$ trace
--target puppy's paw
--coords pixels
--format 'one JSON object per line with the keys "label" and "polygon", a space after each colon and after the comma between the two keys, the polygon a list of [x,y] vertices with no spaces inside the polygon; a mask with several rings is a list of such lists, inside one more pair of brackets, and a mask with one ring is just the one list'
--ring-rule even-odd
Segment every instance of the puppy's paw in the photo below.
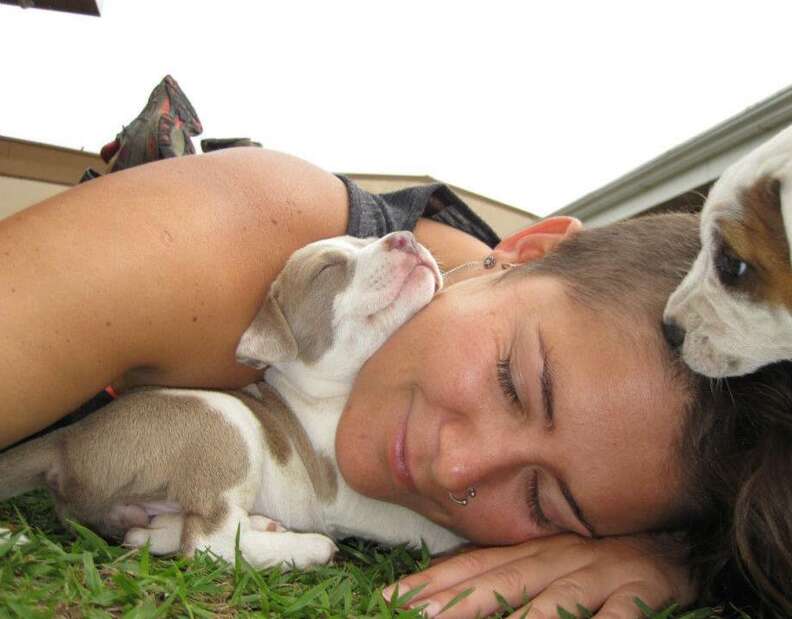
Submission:
{"label": "puppy's paw", "polygon": [[146,529],[136,527],[128,529],[122,542],[122,546],[133,548],[139,548],[144,546],[150,540],[150,531]]}
{"label": "puppy's paw", "polygon": [[331,561],[338,549],[333,540],[323,535],[317,534],[301,534],[292,554],[292,561],[295,567],[302,569],[315,565],[321,565],[329,563]]}
{"label": "puppy's paw", "polygon": [[181,514],[162,514],[153,518],[149,526],[145,528],[139,527],[130,528],[125,534],[123,545],[132,548],[139,548],[149,543],[151,553],[157,555],[164,555],[173,554],[179,551],[183,521]]}
{"label": "puppy's paw", "polygon": [[286,570],[293,566],[301,569],[315,565],[325,564],[331,561],[337,549],[332,539],[323,535],[310,533],[278,532],[265,532],[249,530],[240,540],[243,556],[257,569],[280,565]]}
{"label": "puppy's paw", "polygon": [[[0,544],[6,543],[12,538],[14,534],[8,529],[0,527]],[[29,543],[29,539],[25,535],[21,533],[17,535],[14,545],[17,546]]]}

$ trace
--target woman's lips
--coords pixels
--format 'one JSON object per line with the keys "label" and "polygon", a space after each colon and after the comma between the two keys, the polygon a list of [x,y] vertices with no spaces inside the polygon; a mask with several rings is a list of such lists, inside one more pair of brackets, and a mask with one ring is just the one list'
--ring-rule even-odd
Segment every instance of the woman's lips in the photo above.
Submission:
{"label": "woman's lips", "polygon": [[408,462],[406,438],[407,434],[407,427],[413,403],[414,391],[411,391],[408,409],[407,410],[397,429],[397,433],[391,451],[391,463],[394,474],[398,482],[412,492],[416,490],[415,483],[410,471]]}

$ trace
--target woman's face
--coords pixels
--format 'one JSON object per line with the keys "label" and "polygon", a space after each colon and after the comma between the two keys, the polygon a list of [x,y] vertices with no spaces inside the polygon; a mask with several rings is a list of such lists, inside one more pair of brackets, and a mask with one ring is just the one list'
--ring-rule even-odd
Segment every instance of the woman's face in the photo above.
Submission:
{"label": "woman's face", "polygon": [[[560,281],[546,276],[513,277],[495,284],[501,273],[479,277],[448,287],[401,329],[363,366],[339,425],[336,441],[337,458],[344,478],[356,490],[371,497],[404,505],[480,544],[508,544],[564,530],[587,535],[615,535],[647,530],[660,526],[676,513],[680,491],[674,448],[681,423],[684,397],[666,365],[659,340],[649,336],[649,329],[630,324],[607,313],[594,313],[568,298]],[[464,508],[449,499],[449,492],[461,498],[472,485],[477,495]]]}

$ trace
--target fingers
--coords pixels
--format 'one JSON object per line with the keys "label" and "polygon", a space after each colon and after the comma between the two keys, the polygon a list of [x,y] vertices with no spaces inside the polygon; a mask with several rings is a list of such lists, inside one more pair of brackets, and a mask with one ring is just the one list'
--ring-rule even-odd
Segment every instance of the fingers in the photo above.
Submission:
{"label": "fingers", "polygon": [[540,561],[523,558],[519,560],[503,564],[473,578],[456,583],[451,586],[438,591],[423,590],[420,595],[408,605],[409,609],[425,606],[424,614],[428,617],[440,616],[444,619],[450,619],[466,617],[487,616],[503,607],[501,601],[505,601],[511,608],[516,608],[524,604],[540,591],[550,584],[551,576],[542,571]]}
{"label": "fingers", "polygon": [[[564,598],[575,598],[580,592],[571,579],[566,583],[562,581],[553,582],[556,575],[543,568],[544,562],[540,557],[519,556],[516,560],[499,564],[470,578],[456,582],[449,586],[435,589],[439,584],[435,581],[411,601],[408,607],[413,608],[425,606],[424,614],[431,618],[441,613],[441,617],[450,619],[464,617],[485,616],[499,610],[504,610],[504,602],[512,609],[523,605],[541,591],[550,591],[550,587],[559,594],[565,593]],[[492,557],[487,557],[477,567],[489,562]],[[460,561],[458,567],[464,569]]]}
{"label": "fingers", "polygon": [[658,598],[656,591],[646,583],[637,583],[632,587],[625,587],[618,590],[608,598],[598,612],[594,615],[594,619],[626,619],[643,618],[645,615],[641,610],[636,601],[637,599],[656,611],[662,610],[669,605],[669,600]]}
{"label": "fingers", "polygon": [[590,570],[582,570],[551,583],[527,604],[511,615],[509,619],[520,617],[527,619],[545,619],[559,617],[559,607],[569,612],[574,616],[578,616],[580,607],[587,609],[597,609],[603,604],[605,593],[603,589],[604,583],[601,575]]}
{"label": "fingers", "polygon": [[[565,551],[571,547],[580,544],[581,540],[577,535],[557,535],[511,546],[480,548],[464,551],[440,562],[423,571],[409,576],[383,590],[383,595],[387,600],[391,599],[397,584],[400,596],[424,584],[424,589],[410,601],[423,600],[436,593],[454,587],[456,593],[463,590],[458,587],[461,583],[478,577],[518,559],[527,560],[540,555],[547,549],[552,549],[555,556],[566,555]],[[568,573],[578,566],[579,556],[571,553],[571,559],[576,564],[570,564],[568,560],[564,560],[565,565],[556,567],[563,573]],[[541,570],[549,575],[554,573],[556,577],[560,574],[551,570]]]}
{"label": "fingers", "polygon": [[[631,619],[643,616],[636,597],[650,607],[661,608],[672,598],[684,605],[695,600],[695,586],[686,568],[665,560],[638,538],[599,540],[589,540],[572,536],[555,536],[510,547],[478,549],[454,557],[400,582],[399,598],[408,591],[424,584],[424,589],[405,602],[409,608],[424,608],[425,616],[451,619],[488,615],[494,612],[519,610],[511,616],[532,619],[558,618],[560,607],[577,616],[583,608],[598,612],[597,619]],[[389,600],[394,590],[392,585],[382,593]]]}
{"label": "fingers", "polygon": [[638,599],[650,608],[661,609],[667,601],[654,585],[645,581],[637,581],[620,587],[614,591],[601,588],[608,585],[603,578],[586,569],[553,583],[527,604],[514,613],[508,618],[543,619],[559,617],[559,607],[576,616],[580,616],[581,607],[588,610],[599,609],[593,619],[643,619],[644,615],[636,600]]}
{"label": "fingers", "polygon": [[[383,596],[390,601],[398,584],[398,592],[400,597],[412,590],[423,585],[424,587],[419,594],[410,600],[411,603],[428,597],[438,592],[447,590],[471,579],[475,578],[512,561],[519,558],[524,558],[528,552],[524,545],[499,547],[470,550],[447,558],[423,571],[409,576],[383,590]],[[447,596],[449,601],[460,590],[456,590],[451,596]]]}

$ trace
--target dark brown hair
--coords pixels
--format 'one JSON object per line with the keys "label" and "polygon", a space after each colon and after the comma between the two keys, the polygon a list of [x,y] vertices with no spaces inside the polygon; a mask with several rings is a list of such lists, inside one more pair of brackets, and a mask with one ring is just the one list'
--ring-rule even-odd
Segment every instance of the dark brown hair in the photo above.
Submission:
{"label": "dark brown hair", "polygon": [[692,565],[712,599],[728,599],[744,607],[753,616],[792,616],[792,364],[786,362],[765,368],[752,375],[720,381],[699,380],[694,408],[686,419],[682,450],[688,466],[690,485],[694,490],[697,513],[688,528]]}
{"label": "dark brown hair", "polygon": [[[690,395],[689,405],[683,416],[679,450],[686,495],[684,514],[689,561],[700,584],[703,596],[717,602],[727,599],[743,605],[758,617],[779,612],[792,617],[792,400],[792,365],[781,364],[742,378],[715,382],[690,372],[670,349],[664,348],[676,383]],[[560,278],[571,297],[591,309],[619,314],[633,324],[647,326],[662,347],[666,347],[661,332],[662,313],[668,298],[689,269],[700,248],[698,216],[689,214],[665,214],[635,219],[581,232],[542,260],[514,272],[545,274]]]}
{"label": "dark brown hair", "polygon": [[619,222],[607,226],[585,230],[566,241],[540,261],[527,264],[521,269],[525,272],[553,275],[563,280],[570,295],[577,301],[589,307],[603,309],[658,326],[668,297],[688,271],[700,248],[697,231],[698,217],[686,213],[648,216]]}

